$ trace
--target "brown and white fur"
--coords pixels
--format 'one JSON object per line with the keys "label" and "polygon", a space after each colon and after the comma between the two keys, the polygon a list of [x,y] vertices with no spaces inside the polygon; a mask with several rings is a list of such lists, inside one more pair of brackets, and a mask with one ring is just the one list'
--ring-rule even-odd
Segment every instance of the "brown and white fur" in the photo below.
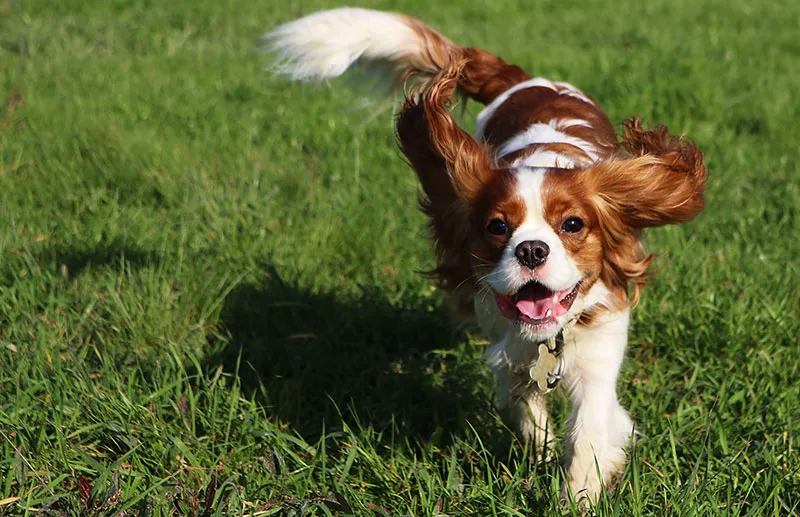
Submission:
{"label": "brown and white fur", "polygon": [[[596,500],[603,487],[612,485],[626,464],[626,448],[635,426],[617,399],[616,385],[627,342],[630,309],[638,298],[651,260],[639,241],[644,228],[689,221],[701,211],[707,175],[700,152],[691,143],[668,133],[665,127],[645,131],[636,118],[625,122],[620,141],[611,122],[594,100],[571,85],[534,77],[484,50],[459,47],[421,22],[407,16],[363,9],[345,8],[316,13],[278,27],[266,35],[266,47],[277,55],[277,71],[299,80],[319,81],[340,75],[354,64],[381,64],[397,86],[410,80],[422,83],[418,94],[407,95],[396,124],[400,147],[419,177],[424,195],[420,206],[429,219],[437,257],[435,275],[463,309],[473,309],[491,342],[486,354],[498,383],[497,405],[510,411],[512,422],[523,438],[533,440],[540,451],[552,434],[543,393],[523,381],[528,367],[537,360],[537,344],[551,338],[567,325],[563,355],[563,384],[572,400],[564,457],[569,489],[574,497]],[[478,117],[474,137],[455,124],[447,106],[456,93],[487,105]]]}

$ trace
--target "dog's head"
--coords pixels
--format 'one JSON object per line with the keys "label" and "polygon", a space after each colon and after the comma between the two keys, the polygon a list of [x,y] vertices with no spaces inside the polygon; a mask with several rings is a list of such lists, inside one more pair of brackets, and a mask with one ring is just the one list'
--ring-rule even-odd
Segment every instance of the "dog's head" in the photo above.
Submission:
{"label": "dog's head", "polygon": [[[407,98],[398,120],[398,134],[403,152],[419,176],[424,194],[421,205],[429,220],[437,251],[438,265],[434,272],[446,288],[467,304],[481,290],[491,291],[503,316],[518,323],[522,334],[533,341],[553,337],[566,323],[586,307],[585,296],[599,280],[604,283],[618,309],[636,299],[650,261],[638,239],[643,228],[689,221],[701,211],[707,174],[699,151],[690,143],[669,134],[665,128],[643,131],[636,119],[626,122],[620,151],[583,169],[533,168],[529,167],[501,168],[494,164],[484,148],[456,125],[446,106],[456,87],[457,70],[443,74],[427,86],[418,98]],[[635,287],[632,298],[628,293],[631,283]]]}

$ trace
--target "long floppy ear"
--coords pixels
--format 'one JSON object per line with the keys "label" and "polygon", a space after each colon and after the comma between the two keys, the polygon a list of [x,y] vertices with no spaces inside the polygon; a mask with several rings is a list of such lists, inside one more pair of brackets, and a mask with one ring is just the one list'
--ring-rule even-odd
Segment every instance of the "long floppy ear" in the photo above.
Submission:
{"label": "long floppy ear", "polygon": [[641,228],[686,222],[698,215],[704,206],[703,192],[708,176],[701,153],[694,144],[671,134],[662,125],[651,130],[642,130],[638,118],[624,121],[622,147],[630,153],[632,157],[610,160],[599,164],[588,171],[594,197],[599,200],[600,212],[610,211],[623,223],[632,228]]}
{"label": "long floppy ear", "polygon": [[642,129],[638,119],[631,119],[624,122],[622,146],[631,156],[622,156],[598,163],[584,172],[589,197],[596,207],[604,241],[604,266],[601,277],[607,286],[627,296],[628,286],[634,284],[633,296],[626,303],[635,304],[647,279],[647,272],[653,257],[645,252],[639,239],[639,232],[644,228],[689,221],[699,214],[704,205],[703,191],[707,180],[707,174],[701,153],[692,143],[671,135],[665,127],[658,127],[650,131]]}
{"label": "long floppy ear", "polygon": [[[438,258],[437,268],[431,273],[439,278],[445,288],[452,291],[460,288],[468,290],[472,287],[467,281],[472,275],[466,250],[473,204],[491,175],[490,159],[485,150],[468,134],[459,127],[449,113],[448,104],[455,91],[464,63],[453,58],[453,63],[428,82],[418,97],[407,96],[397,122],[397,132],[401,149],[419,178],[424,195],[420,200],[421,210],[428,216]],[[466,304],[469,293],[461,301]]]}
{"label": "long floppy ear", "polygon": [[442,70],[428,82],[418,97],[407,96],[397,122],[397,131],[402,151],[416,172],[430,203],[452,202],[456,199],[469,203],[475,200],[491,173],[490,161],[487,153],[473,138],[458,126],[449,113],[449,102],[455,92],[465,62],[453,59],[452,64]]}

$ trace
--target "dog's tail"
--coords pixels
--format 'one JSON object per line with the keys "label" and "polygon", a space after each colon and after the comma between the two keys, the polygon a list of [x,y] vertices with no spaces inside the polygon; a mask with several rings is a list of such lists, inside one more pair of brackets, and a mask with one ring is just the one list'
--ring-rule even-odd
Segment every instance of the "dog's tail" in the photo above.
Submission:
{"label": "dog's tail", "polygon": [[264,36],[266,50],[276,55],[275,70],[295,80],[320,81],[340,76],[354,65],[379,65],[383,77],[392,81],[396,88],[408,80],[427,80],[456,62],[464,63],[458,78],[458,89],[472,99],[486,104],[512,86],[530,78],[522,69],[480,49],[460,47],[419,20],[400,14],[357,8],[341,8],[315,13],[277,27]]}

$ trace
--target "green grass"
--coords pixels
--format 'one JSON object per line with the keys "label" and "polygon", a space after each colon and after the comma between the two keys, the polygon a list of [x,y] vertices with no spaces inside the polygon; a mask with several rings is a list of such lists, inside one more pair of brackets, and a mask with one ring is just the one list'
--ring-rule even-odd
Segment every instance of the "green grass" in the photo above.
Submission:
{"label": "green grass", "polygon": [[[195,515],[559,515],[560,468],[531,462],[527,447],[514,440],[492,407],[492,382],[481,360],[483,341],[475,327],[451,319],[445,297],[417,272],[432,266],[413,175],[398,156],[389,109],[374,117],[354,107],[342,84],[317,89],[286,84],[263,73],[264,59],[252,51],[257,36],[278,23],[336,4],[329,2],[0,0],[0,514]],[[800,515],[800,322],[800,123],[799,2],[657,0],[489,2],[403,0],[372,5],[420,16],[459,43],[485,47],[539,75],[574,83],[600,100],[614,121],[635,114],[689,135],[704,151],[711,174],[707,209],[695,223],[650,232],[647,245],[660,254],[657,273],[636,312],[619,392],[643,432],[617,492],[598,504],[598,515]],[[555,417],[562,428],[567,403],[554,395]]]}

